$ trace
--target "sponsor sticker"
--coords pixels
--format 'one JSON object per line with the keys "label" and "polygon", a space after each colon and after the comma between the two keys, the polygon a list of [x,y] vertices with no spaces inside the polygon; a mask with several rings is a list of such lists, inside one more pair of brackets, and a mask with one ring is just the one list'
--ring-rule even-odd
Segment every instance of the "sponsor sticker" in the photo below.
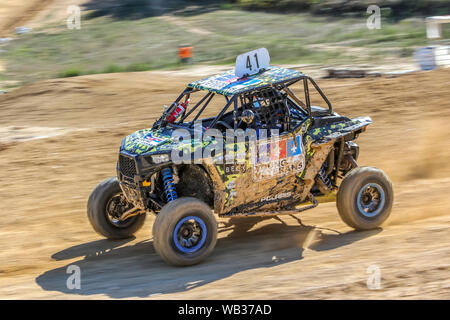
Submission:
{"label": "sponsor sticker", "polygon": [[253,177],[254,181],[266,180],[275,177],[279,177],[287,175],[293,172],[301,172],[304,170],[305,162],[305,156],[303,151],[304,149],[302,145],[301,136],[297,136],[286,140],[282,140],[272,143],[264,143],[259,146],[256,160],[253,166]]}

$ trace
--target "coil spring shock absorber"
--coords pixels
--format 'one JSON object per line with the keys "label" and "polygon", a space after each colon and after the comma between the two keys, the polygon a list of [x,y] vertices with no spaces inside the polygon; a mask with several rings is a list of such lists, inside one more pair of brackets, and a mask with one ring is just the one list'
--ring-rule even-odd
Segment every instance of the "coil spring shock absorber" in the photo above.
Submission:
{"label": "coil spring shock absorber", "polygon": [[318,175],[322,182],[326,185],[328,189],[332,189],[332,182],[328,175],[327,174],[325,168],[325,163],[321,168],[318,173]]}
{"label": "coil spring shock absorber", "polygon": [[162,170],[161,171],[162,176],[164,191],[164,193],[168,202],[170,202],[178,198],[174,182],[172,171],[170,168],[166,168]]}

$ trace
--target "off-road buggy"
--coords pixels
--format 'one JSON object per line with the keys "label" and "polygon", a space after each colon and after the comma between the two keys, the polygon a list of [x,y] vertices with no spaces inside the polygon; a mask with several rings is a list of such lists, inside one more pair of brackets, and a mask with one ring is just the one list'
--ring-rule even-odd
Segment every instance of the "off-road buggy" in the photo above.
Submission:
{"label": "off-road buggy", "polygon": [[[370,117],[348,118],[334,112],[331,103],[313,79],[299,71],[270,66],[263,52],[255,51],[239,56],[235,70],[191,83],[163,113],[151,128],[138,131],[124,138],[121,145],[117,165],[117,177],[106,179],[93,190],[88,202],[88,217],[95,230],[102,235],[111,239],[130,237],[143,225],[146,214],[150,212],[156,215],[153,227],[153,247],[165,261],[174,265],[191,265],[199,262],[209,255],[216,244],[217,224],[214,213],[221,217],[266,216],[297,213],[317,206],[319,202],[336,201],[338,211],[343,221],[354,229],[361,230],[376,228],[386,220],[390,213],[393,201],[392,184],[382,170],[371,167],[357,167],[359,148],[353,141],[372,123]],[[323,100],[326,108],[311,105],[310,88]],[[219,110],[215,116],[200,118],[204,113]],[[300,87],[301,99],[294,91]],[[245,66],[239,65],[239,59],[243,59]],[[196,104],[190,102],[197,96]],[[222,108],[216,108],[222,100]],[[239,68],[249,73],[238,72]]]}

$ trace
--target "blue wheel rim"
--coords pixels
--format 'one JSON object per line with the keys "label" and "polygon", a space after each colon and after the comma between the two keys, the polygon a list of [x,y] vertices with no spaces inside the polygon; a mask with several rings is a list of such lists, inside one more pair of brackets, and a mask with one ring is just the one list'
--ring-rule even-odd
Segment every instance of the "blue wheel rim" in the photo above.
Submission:
{"label": "blue wheel rim", "polygon": [[[173,235],[173,241],[177,249],[183,253],[193,253],[199,250],[204,244],[206,240],[207,234],[207,230],[206,225],[202,219],[196,216],[187,216],[180,220],[177,224],[174,230]],[[195,229],[195,235],[194,233],[189,237],[184,237],[181,233],[188,229]]]}
{"label": "blue wheel rim", "polygon": [[[385,197],[385,193],[383,189],[379,184],[375,183],[368,183],[361,188],[358,194],[357,199],[357,204],[359,212],[364,216],[368,218],[372,218],[378,215],[383,209],[386,201]],[[367,201],[363,201],[363,196],[368,193],[371,194]]]}

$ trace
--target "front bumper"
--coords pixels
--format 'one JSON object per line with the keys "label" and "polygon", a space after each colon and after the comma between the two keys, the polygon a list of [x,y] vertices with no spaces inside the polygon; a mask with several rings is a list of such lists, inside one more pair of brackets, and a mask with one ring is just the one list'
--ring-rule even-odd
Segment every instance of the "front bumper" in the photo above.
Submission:
{"label": "front bumper", "polygon": [[126,198],[136,207],[143,209],[147,209],[151,206],[149,204],[150,198],[155,199],[156,195],[151,193],[155,188],[155,186],[151,186],[148,182],[151,180],[151,176],[165,167],[169,166],[171,163],[151,164],[148,160],[148,156],[136,155],[131,154],[125,151],[121,151],[119,154],[119,158],[116,166],[118,180],[121,188]]}
{"label": "front bumper", "polygon": [[142,184],[145,179],[145,175],[141,174],[139,168],[137,156],[130,154],[126,152],[120,152],[116,168],[118,180],[121,188],[126,198],[130,202],[136,207],[143,209],[147,209],[146,196],[146,191]]}

